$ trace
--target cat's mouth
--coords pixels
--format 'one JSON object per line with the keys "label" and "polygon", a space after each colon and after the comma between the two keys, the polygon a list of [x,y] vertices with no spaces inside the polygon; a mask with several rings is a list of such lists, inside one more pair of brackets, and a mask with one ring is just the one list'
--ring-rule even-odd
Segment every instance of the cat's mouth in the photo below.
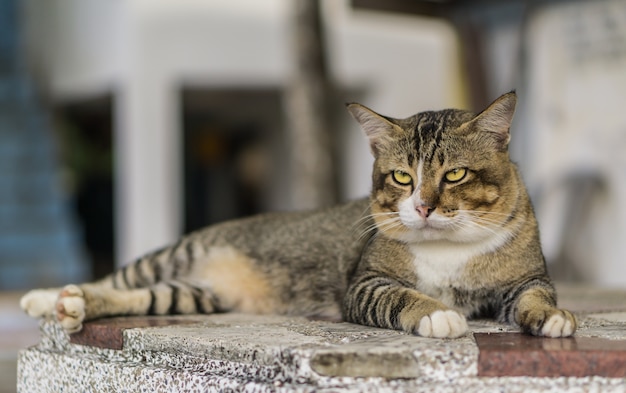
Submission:
{"label": "cat's mouth", "polygon": [[494,229],[484,224],[480,225],[470,220],[466,220],[459,216],[451,217],[433,216],[426,218],[412,216],[409,220],[402,220],[404,230],[402,234],[397,238],[409,243],[437,241],[447,241],[455,243],[473,243],[481,241],[494,236]]}
{"label": "cat's mouth", "polygon": [[439,234],[450,231],[450,226],[448,222],[442,222],[438,220],[420,219],[419,221],[407,227],[413,231],[417,231],[425,233]]}
{"label": "cat's mouth", "polygon": [[450,226],[450,222],[447,222],[435,219],[429,219],[416,218],[407,221],[402,220],[404,230],[399,238],[407,242],[437,241],[446,240],[452,240],[454,229]]}
{"label": "cat's mouth", "polygon": [[440,231],[449,230],[451,227],[451,222],[449,218],[439,216],[436,212],[428,217],[422,217],[417,214],[400,211],[400,219],[404,226],[413,231]]}
{"label": "cat's mouth", "polygon": [[414,231],[442,231],[448,227],[439,222],[434,220],[424,219],[419,219],[409,223],[403,223],[407,228]]}

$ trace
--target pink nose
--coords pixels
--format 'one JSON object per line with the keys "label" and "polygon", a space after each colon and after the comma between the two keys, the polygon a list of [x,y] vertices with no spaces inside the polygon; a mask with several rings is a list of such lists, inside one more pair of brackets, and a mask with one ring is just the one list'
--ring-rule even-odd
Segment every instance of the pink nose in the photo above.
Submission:
{"label": "pink nose", "polygon": [[415,208],[419,215],[424,219],[430,216],[434,209],[435,208],[430,206],[424,205],[419,205],[415,207]]}

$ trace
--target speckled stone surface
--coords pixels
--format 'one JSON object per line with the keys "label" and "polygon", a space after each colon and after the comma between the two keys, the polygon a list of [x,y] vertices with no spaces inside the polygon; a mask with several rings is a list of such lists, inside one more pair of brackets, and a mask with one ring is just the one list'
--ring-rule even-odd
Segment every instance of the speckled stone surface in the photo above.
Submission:
{"label": "speckled stone surface", "polygon": [[[20,351],[18,363],[18,392],[177,392],[181,391],[304,392],[470,392],[583,391],[626,392],[626,379],[591,376],[546,378],[528,377],[479,377],[478,372],[479,351],[473,333],[514,333],[515,329],[488,321],[471,321],[468,335],[454,340],[427,339],[393,331],[343,323],[336,323],[284,317],[222,314],[207,316],[175,317],[175,324],[121,330],[123,337],[123,349],[102,348],[70,342],[70,338],[53,321],[43,321],[41,325],[42,337],[39,345]],[[578,314],[582,325],[576,337],[598,337],[610,340],[626,340],[626,320],[614,317],[614,312],[589,316]]]}

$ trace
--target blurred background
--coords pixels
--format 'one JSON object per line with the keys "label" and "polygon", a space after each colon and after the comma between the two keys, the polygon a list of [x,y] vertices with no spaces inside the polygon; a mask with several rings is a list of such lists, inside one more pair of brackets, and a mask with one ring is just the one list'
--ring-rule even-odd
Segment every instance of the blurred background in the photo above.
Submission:
{"label": "blurred background", "polygon": [[[0,291],[1,329],[23,332],[23,318],[15,308],[21,290],[98,278],[150,250],[169,244],[182,234],[217,221],[264,211],[318,207],[368,194],[372,161],[367,144],[342,104],[356,100],[388,116],[405,117],[419,111],[455,107],[479,111],[499,95],[516,88],[519,103],[512,132],[512,155],[520,166],[534,200],[550,270],[558,281],[626,289],[626,115],[626,3],[618,0],[573,1],[385,0],[46,0],[0,0]],[[24,345],[9,334],[4,347]]]}

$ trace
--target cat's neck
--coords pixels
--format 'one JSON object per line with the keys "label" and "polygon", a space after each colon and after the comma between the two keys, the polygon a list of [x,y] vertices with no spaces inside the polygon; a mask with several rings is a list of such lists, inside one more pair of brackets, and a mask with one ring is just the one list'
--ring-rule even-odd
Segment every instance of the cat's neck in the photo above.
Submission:
{"label": "cat's neck", "polygon": [[513,235],[511,231],[505,230],[501,230],[484,239],[470,242],[463,242],[447,240],[421,241],[407,242],[408,248],[416,257],[428,260],[438,264],[447,264],[446,260],[452,263],[461,263],[479,255],[484,255],[495,252],[509,242]]}

